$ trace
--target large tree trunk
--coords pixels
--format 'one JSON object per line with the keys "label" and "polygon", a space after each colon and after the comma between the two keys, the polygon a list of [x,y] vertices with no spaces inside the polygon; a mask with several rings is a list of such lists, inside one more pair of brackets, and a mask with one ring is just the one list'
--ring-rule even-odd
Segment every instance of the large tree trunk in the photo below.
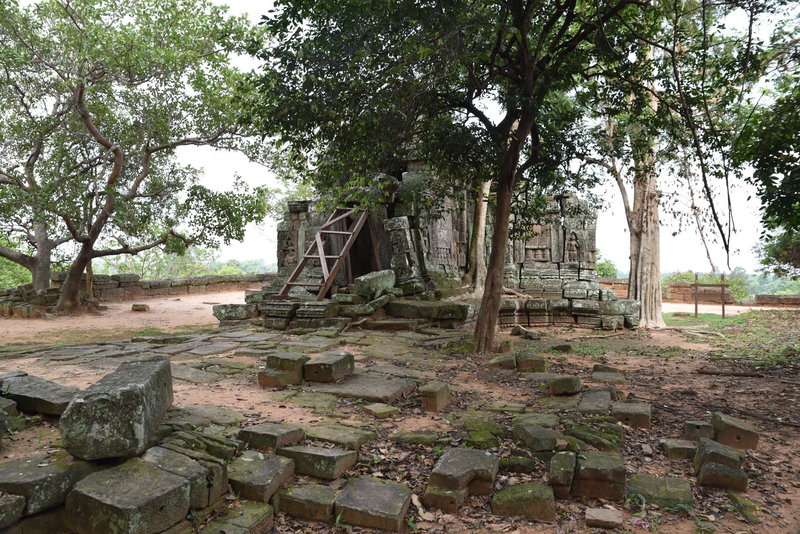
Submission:
{"label": "large tree trunk", "polygon": [[484,286],[486,275],[485,241],[488,203],[488,198],[491,188],[491,180],[485,182],[478,188],[473,213],[472,234],[470,242],[469,257],[469,270],[463,279],[463,283],[471,287],[473,291],[481,291]]}
{"label": "large tree trunk", "polygon": [[32,280],[34,288],[37,292],[44,292],[50,287],[51,267],[51,257],[54,244],[49,238],[46,225],[40,222],[36,222],[33,226],[34,237],[36,242],[36,253],[34,257],[34,262],[31,268]]}
{"label": "large tree trunk", "polygon": [[67,275],[66,279],[61,287],[61,292],[59,300],[56,306],[56,310],[64,312],[74,312],[80,310],[81,302],[82,276],[86,269],[87,264],[91,261],[91,255],[92,245],[84,244],[81,248],[75,260],[71,265]]}

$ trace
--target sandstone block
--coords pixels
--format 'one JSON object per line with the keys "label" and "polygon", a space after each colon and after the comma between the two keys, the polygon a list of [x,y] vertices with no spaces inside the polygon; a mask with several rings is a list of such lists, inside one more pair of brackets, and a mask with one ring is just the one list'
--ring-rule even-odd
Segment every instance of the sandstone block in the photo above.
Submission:
{"label": "sandstone block", "polygon": [[626,470],[622,456],[618,453],[590,451],[583,451],[577,461],[577,466],[571,490],[572,495],[581,497],[600,498],[611,500],[624,500],[625,492]]}
{"label": "sandstone block", "polygon": [[611,414],[619,421],[629,426],[639,428],[651,428],[651,408],[649,403],[630,401],[620,401],[612,404]]}
{"label": "sandstone block", "polygon": [[266,368],[258,373],[258,383],[263,387],[278,387],[299,384],[303,382],[303,371],[304,365],[310,358],[306,355],[298,353],[284,352],[278,353],[270,353],[265,359]]}
{"label": "sandstone block", "polygon": [[453,448],[447,450],[436,463],[431,474],[428,484],[434,486],[446,489],[457,490],[468,488],[470,494],[487,495],[491,493],[494,479],[499,469],[499,460],[496,456],[484,451],[464,448]]}
{"label": "sandstone block", "polygon": [[334,487],[317,484],[306,484],[308,485],[297,486],[281,490],[275,495],[275,506],[277,511],[282,512],[299,519],[332,523],[334,519],[334,503],[336,496],[336,491]]}
{"label": "sandstone block", "polygon": [[746,474],[742,471],[729,465],[725,465],[713,462],[706,462],[702,466],[698,475],[698,482],[703,485],[714,487],[729,489],[736,491],[746,491],[749,480]]}
{"label": "sandstone block", "polygon": [[721,443],[741,450],[757,448],[759,437],[757,432],[752,425],[746,421],[717,412],[713,414],[711,423],[714,430],[714,439]]}
{"label": "sandstone block", "polygon": [[388,404],[380,403],[373,403],[363,407],[364,411],[376,418],[381,419],[387,418],[399,414],[399,409],[395,407]]}
{"label": "sandstone block", "polygon": [[145,304],[132,304],[131,309],[131,311],[136,312],[148,312],[151,310],[150,309],[149,305]]}
{"label": "sandstone block", "polygon": [[26,500],[22,495],[4,494],[0,496],[0,528],[5,528],[15,523],[21,519],[25,508]]}
{"label": "sandstone block", "polygon": [[693,459],[696,453],[697,445],[695,442],[689,440],[673,439],[665,439],[662,445],[666,456],[672,459]]}
{"label": "sandstone block", "polygon": [[352,450],[356,450],[363,444],[376,438],[376,434],[373,432],[340,425],[329,424],[331,425],[319,425],[306,427],[305,431],[307,438],[330,443]]}
{"label": "sandstone block", "polygon": [[67,498],[65,512],[65,524],[78,534],[96,534],[100,532],[117,532],[129,534],[152,534],[163,531],[181,521],[189,510],[190,500],[190,485],[188,480],[159,469],[147,462],[137,459],[132,459],[119,466],[94,473],[81,480]]}
{"label": "sandstone block", "polygon": [[557,445],[557,441],[561,436],[561,434],[553,430],[538,425],[526,419],[523,419],[514,425],[514,437],[527,448],[534,452],[551,451],[556,449]]}
{"label": "sandstone block", "polygon": [[659,477],[635,474],[629,478],[627,490],[628,494],[637,494],[642,496],[648,504],[654,504],[663,508],[673,508],[679,505],[690,507],[694,506],[690,483],[687,479],[672,477]]}
{"label": "sandstone block", "polygon": [[418,388],[421,397],[423,410],[427,412],[439,412],[448,406],[450,402],[450,391],[448,385],[443,382],[436,381],[430,382]]}
{"label": "sandstone block", "polygon": [[69,403],[80,390],[74,387],[62,386],[53,382],[32,376],[10,376],[2,380],[2,387],[5,396],[16,402],[18,411],[30,413],[39,413],[49,415],[61,415]]}
{"label": "sandstone block", "polygon": [[526,519],[550,522],[555,519],[555,508],[553,491],[550,486],[536,482],[525,484],[505,487],[494,494],[492,498],[491,508],[493,514],[508,517],[525,517]]}
{"label": "sandstone block", "polygon": [[182,454],[158,446],[149,449],[142,457],[143,461],[148,462],[162,470],[184,478],[189,482],[190,507],[196,510],[203,509],[209,505],[209,491],[207,479],[209,474],[208,469],[204,467],[198,462]]}
{"label": "sandstone block", "polygon": [[608,529],[618,529],[622,527],[624,520],[624,515],[622,511],[603,508],[587,508],[585,512],[585,521],[587,526]]}
{"label": "sandstone block", "polygon": [[394,270],[386,269],[388,270],[375,271],[356,278],[353,280],[353,291],[358,295],[368,300],[372,300],[378,298],[383,293],[391,289],[395,285],[396,277]]}
{"label": "sandstone block", "polygon": [[597,414],[608,414],[613,398],[613,387],[598,387],[587,390],[583,395],[577,407],[577,411],[582,413]]}
{"label": "sandstone block", "polygon": [[[273,531],[274,517],[274,511],[272,506],[265,503],[250,501],[241,501],[239,507],[229,509],[202,528],[203,534],[269,534]],[[194,531],[190,527],[189,531],[183,531],[174,534],[190,534]],[[173,534],[170,530],[161,534]]]}
{"label": "sandstone block", "polygon": [[39,453],[30,456],[10,460],[0,463],[0,490],[8,493],[25,497],[24,515],[33,514],[62,504],[73,487],[76,483],[96,470],[96,467],[84,461],[75,460],[64,451],[55,454]]}
{"label": "sandstone block", "polygon": [[467,496],[468,492],[467,488],[455,490],[442,488],[428,484],[423,495],[422,500],[426,507],[438,509],[451,514],[456,513],[458,509],[464,502]]}
{"label": "sandstone block", "polygon": [[711,462],[729,466],[735,469],[740,469],[743,459],[743,454],[736,449],[706,438],[700,438],[693,461],[693,467],[696,474],[700,473],[703,464]]}
{"label": "sandstone block", "polygon": [[713,439],[714,435],[714,428],[710,423],[702,421],[685,421],[684,434],[685,439],[693,441],[697,441],[701,438]]}
{"label": "sandstone block", "polygon": [[335,382],[353,373],[354,369],[354,360],[353,355],[342,351],[328,351],[316,356],[305,363],[303,367],[303,373],[305,380],[316,382]]}
{"label": "sandstone block", "polygon": [[546,372],[548,367],[548,362],[545,357],[529,353],[518,353],[516,356],[517,369],[521,371],[538,372]]}
{"label": "sandstone block", "polygon": [[411,500],[411,490],[402,484],[378,479],[371,477],[363,476],[349,480],[335,502],[335,513],[343,522],[351,525],[393,532],[401,532],[405,525],[405,519]]}
{"label": "sandstone block", "polygon": [[554,454],[550,461],[549,476],[549,484],[553,487],[554,495],[560,499],[565,499],[569,496],[576,466],[576,454],[573,452],[559,452]]}
{"label": "sandstone block", "polygon": [[579,377],[575,376],[559,376],[551,379],[547,383],[550,394],[555,395],[567,395],[582,392],[582,385]]}
{"label": "sandstone block", "polygon": [[512,353],[508,352],[507,353],[501,354],[491,359],[488,363],[488,367],[496,369],[515,369],[517,365],[516,360],[516,355]]}
{"label": "sandstone block", "polygon": [[308,446],[291,446],[278,449],[278,454],[294,460],[296,472],[325,480],[334,480],[338,478],[346,471],[355,465],[358,459],[358,453],[354,451]]}
{"label": "sandstone block", "polygon": [[75,457],[91,460],[107,458],[130,457],[141,454],[152,441],[163,416],[173,401],[171,369],[167,359],[155,359],[145,361],[125,362],[114,371],[80,393],[72,400],[60,420],[60,430],[65,448]]}
{"label": "sandstone block", "polygon": [[285,446],[294,445],[302,441],[305,435],[301,426],[273,423],[268,422],[244,428],[237,435],[238,439],[246,443],[248,447],[255,449],[262,448],[268,448],[275,449]]}
{"label": "sandstone block", "polygon": [[294,461],[286,457],[273,454],[267,454],[252,450],[248,450],[229,464],[229,479],[232,489],[246,499],[261,502],[268,502],[281,486],[290,481],[294,473]]}

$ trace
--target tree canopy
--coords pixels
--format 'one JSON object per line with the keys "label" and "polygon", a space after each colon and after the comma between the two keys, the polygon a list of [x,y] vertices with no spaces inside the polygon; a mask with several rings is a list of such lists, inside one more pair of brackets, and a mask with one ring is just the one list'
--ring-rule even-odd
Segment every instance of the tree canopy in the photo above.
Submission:
{"label": "tree canopy", "polygon": [[[217,148],[243,150],[256,155],[257,145],[239,121],[241,101],[234,97],[234,88],[240,84],[244,75],[229,64],[232,54],[242,52],[247,41],[258,33],[242,18],[225,16],[225,9],[204,0],[147,0],[132,2],[117,0],[42,0],[24,8],[14,1],[0,4],[0,124],[0,232],[27,241],[31,247],[53,248],[69,241],[76,252],[70,276],[77,277],[92,258],[135,253],[161,245],[175,251],[190,243],[207,246],[242,237],[245,225],[264,216],[264,199],[259,191],[252,192],[231,177],[231,187],[223,193],[199,185],[199,169],[179,163],[175,151],[181,147],[209,145]],[[61,304],[75,305],[75,285],[68,278]],[[0,254],[15,262],[14,252],[0,246]]]}

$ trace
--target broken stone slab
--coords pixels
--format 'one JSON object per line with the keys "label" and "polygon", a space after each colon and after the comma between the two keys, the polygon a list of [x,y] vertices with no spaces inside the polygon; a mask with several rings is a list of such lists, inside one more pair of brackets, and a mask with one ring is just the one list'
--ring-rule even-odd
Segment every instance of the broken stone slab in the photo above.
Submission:
{"label": "broken stone slab", "polygon": [[548,390],[551,395],[569,395],[581,392],[582,390],[582,386],[580,378],[577,376],[561,375],[547,381]]}
{"label": "broken stone slab", "polygon": [[705,462],[700,469],[698,476],[698,482],[703,485],[708,486],[729,489],[736,491],[746,491],[749,479],[743,471],[734,467],[714,462]]}
{"label": "broken stone slab", "polygon": [[203,451],[197,451],[185,448],[173,443],[161,443],[161,447],[188,457],[196,461],[207,470],[206,480],[208,489],[208,497],[209,503],[216,502],[228,489],[228,481],[227,462],[209,454]]}
{"label": "broken stone slab", "polygon": [[537,355],[530,353],[521,352],[516,354],[516,366],[519,371],[532,372],[546,372],[548,368],[549,364],[548,360],[543,356]]}
{"label": "broken stone slab", "polygon": [[509,352],[507,353],[501,354],[491,359],[487,364],[488,368],[499,369],[516,369],[517,365],[516,356],[514,353]]}
{"label": "broken stone slab", "polygon": [[232,351],[240,345],[234,342],[220,342],[218,343],[205,343],[188,351],[191,354],[202,356],[216,355]]}
{"label": "broken stone slab", "polygon": [[339,449],[308,446],[291,446],[278,449],[278,454],[294,460],[296,473],[302,474],[325,480],[335,480],[358,462],[358,452]]}
{"label": "broken stone slab", "polygon": [[149,360],[123,363],[114,371],[75,396],[60,419],[60,430],[65,449],[75,457],[90,460],[109,458],[125,458],[141,454],[153,440],[156,429],[173,400],[171,369],[168,360],[160,358]]}
{"label": "broken stone slab", "polygon": [[710,423],[703,421],[686,421],[684,427],[684,435],[685,439],[693,441],[699,441],[700,438],[704,438],[713,439],[714,435],[714,428]]}
{"label": "broken stone slab", "polygon": [[572,496],[609,499],[607,500],[623,500],[625,495],[626,470],[622,455],[617,453],[594,451],[583,451],[578,458],[577,465],[571,491]]}
{"label": "broken stone slab", "polygon": [[693,459],[696,453],[697,445],[695,442],[689,440],[675,439],[667,439],[663,441],[662,446],[666,457],[672,459]]}
{"label": "broken stone slab", "polygon": [[521,325],[516,325],[512,328],[511,335],[524,337],[522,339],[537,340],[542,339],[542,335],[540,332],[526,328]]}
{"label": "broken stone slab", "polygon": [[25,507],[26,500],[24,496],[9,494],[0,495],[0,528],[5,528],[17,522],[22,518]]}
{"label": "broken stone slab", "polygon": [[633,401],[618,401],[612,405],[611,411],[611,415],[623,424],[637,428],[651,428],[651,407],[649,403]]}
{"label": "broken stone slab", "polygon": [[362,444],[376,439],[375,432],[363,430],[336,424],[328,424],[324,425],[319,425],[309,426],[305,428],[306,439],[310,439],[330,443],[352,450],[357,450]]}
{"label": "broken stone slab", "polygon": [[551,429],[540,426],[527,419],[523,419],[514,425],[514,437],[532,452],[552,451],[557,448],[557,441],[561,438],[561,434]]}
{"label": "broken stone slab", "polygon": [[328,351],[320,354],[312,358],[305,363],[303,367],[303,376],[306,381],[319,382],[336,382],[352,374],[354,370],[354,359],[352,354],[342,351]]}
{"label": "broken stone slab", "polygon": [[419,431],[399,431],[390,435],[389,439],[396,442],[417,445],[432,446],[438,443],[441,436],[435,432]]}
{"label": "broken stone slab", "polygon": [[396,279],[395,270],[387,269],[388,270],[375,271],[358,277],[353,280],[353,290],[355,294],[371,301],[377,298],[394,287]]}
{"label": "broken stone slab", "polygon": [[603,508],[587,508],[585,511],[585,522],[588,527],[592,527],[608,529],[619,529],[622,527],[624,520],[624,515],[622,511]]}
{"label": "broken stone slab", "polygon": [[0,412],[8,416],[15,416],[19,415],[16,402],[9,398],[4,397],[0,397]]}
{"label": "broken stone slab", "polygon": [[91,474],[79,482],[67,498],[64,517],[67,527],[79,534],[95,534],[101,532],[117,532],[150,534],[160,532],[180,522],[189,510],[190,502],[190,483],[185,478],[166,472],[138,458],[133,458],[118,466]]}
{"label": "broken stone slab", "polygon": [[599,383],[611,384],[624,385],[629,383],[628,379],[626,378],[624,374],[615,372],[600,372],[594,371],[590,376],[591,381]]}
{"label": "broken stone slab", "polygon": [[646,503],[656,505],[662,508],[674,508],[680,506],[690,509],[693,505],[693,500],[690,482],[686,479],[673,477],[659,477],[648,475],[633,474],[628,480],[627,491],[628,495],[641,495]]}
{"label": "broken stone slab", "polygon": [[701,438],[698,443],[697,450],[693,460],[693,467],[696,474],[699,474],[703,465],[711,462],[729,466],[735,469],[740,469],[744,455],[738,450],[715,441],[705,438]]}
{"label": "broken stone slab", "polygon": [[571,487],[574,476],[577,461],[575,452],[559,452],[553,455],[550,461],[549,474],[549,484],[553,487],[553,491],[556,498],[565,499],[569,497]]}
{"label": "broken stone slab", "polygon": [[361,399],[371,402],[391,403],[413,392],[417,385],[413,381],[383,376],[364,374],[354,374],[338,383],[322,384],[314,384],[306,389],[313,392],[334,394],[339,397]]}
{"label": "broken stone slab", "polygon": [[181,380],[187,382],[198,384],[214,382],[219,380],[223,377],[216,373],[209,372],[186,365],[173,364],[171,370],[173,379]]}
{"label": "broken stone slab", "polygon": [[430,412],[437,412],[441,411],[449,405],[451,397],[449,387],[446,383],[439,381],[435,381],[422,385],[417,389],[421,397],[423,411]]}
{"label": "broken stone slab", "polygon": [[16,402],[18,411],[30,413],[39,413],[49,415],[61,415],[66,409],[68,404],[80,390],[75,387],[64,386],[35,376],[8,376],[2,380],[2,388],[4,396]]}
{"label": "broken stone slab", "polygon": [[512,421],[512,425],[524,422],[529,422],[539,426],[551,429],[558,425],[560,419],[559,419],[558,415],[549,413],[523,413],[523,414],[516,415]]}
{"label": "broken stone slab", "polygon": [[282,352],[280,353],[271,353],[264,359],[266,367],[258,372],[257,378],[258,382],[261,387],[279,387],[300,384],[303,380],[303,366],[311,358],[305,354],[289,352]]}
{"label": "broken stone slab", "polygon": [[163,443],[176,443],[177,445],[195,450],[200,450],[206,452],[211,455],[225,461],[231,460],[236,454],[241,447],[241,443],[236,440],[226,438],[220,435],[209,433],[202,431],[182,431],[173,432]]}
{"label": "broken stone slab", "polygon": [[758,506],[748,498],[732,490],[728,490],[727,494],[731,502],[746,522],[754,525],[763,523],[758,517],[756,513]]}
{"label": "broken stone slab", "polygon": [[26,500],[24,515],[30,515],[62,504],[70,491],[77,482],[97,470],[96,466],[84,461],[74,459],[64,451],[51,454],[39,453],[25,457],[10,460],[0,463],[0,490],[11,494],[23,496]]}
{"label": "broken stone slab", "polygon": [[228,473],[232,489],[246,499],[261,502],[268,502],[281,486],[290,481],[295,472],[293,460],[280,455],[263,453],[249,449],[230,463]]}
{"label": "broken stone slab", "polygon": [[[589,444],[602,451],[618,451],[622,440],[622,435],[610,431],[604,432],[592,427],[581,425],[567,425],[564,429],[564,433],[586,444]],[[621,431],[623,427],[619,427]]]}
{"label": "broken stone slab", "polygon": [[395,299],[387,305],[387,312],[389,316],[417,319],[449,320],[458,321],[467,321],[474,313],[474,307],[470,305],[452,302],[440,301],[428,301],[408,299]]}
{"label": "broken stone slab", "polygon": [[577,407],[577,412],[592,414],[607,414],[609,412],[614,395],[613,388],[602,387],[588,389],[583,395]]}
{"label": "broken stone slab", "polygon": [[300,442],[304,439],[305,433],[302,427],[294,425],[271,423],[268,422],[244,428],[237,435],[238,439],[246,443],[248,447],[255,449],[262,448],[268,448],[275,449],[286,446],[294,445]]}
{"label": "broken stone slab", "polygon": [[499,460],[497,456],[484,451],[466,448],[452,448],[445,451],[433,468],[428,484],[437,487],[453,490],[468,488],[469,494],[478,495],[490,495],[493,485],[494,479],[499,469]]}
{"label": "broken stone slab", "polygon": [[367,413],[379,419],[383,419],[394,416],[399,414],[399,409],[393,406],[387,404],[379,403],[373,403],[363,407],[363,410]]}
{"label": "broken stone slab", "polygon": [[752,449],[756,449],[759,441],[759,435],[753,426],[746,421],[717,412],[713,414],[711,423],[714,430],[714,440],[728,446],[741,450]]}
{"label": "broken stone slab", "polygon": [[526,519],[550,522],[555,519],[555,507],[553,490],[549,485],[534,482],[526,484],[504,487],[492,496],[491,508],[493,514],[506,517],[525,517]]}
{"label": "broken stone slab", "polygon": [[185,412],[194,417],[207,420],[216,425],[225,426],[233,426],[248,420],[241,412],[227,407],[207,404],[200,404],[185,408]]}
{"label": "broken stone slab", "polygon": [[165,448],[157,446],[151,448],[142,456],[142,460],[152,464],[162,470],[184,478],[189,482],[189,490],[190,507],[196,510],[203,509],[209,505],[209,490],[207,481],[208,469],[189,457]]}
{"label": "broken stone slab", "polygon": [[439,509],[450,514],[456,513],[464,502],[468,494],[467,488],[456,490],[447,489],[433,486],[428,483],[422,497],[422,501],[427,508]]}
{"label": "broken stone slab", "polygon": [[367,476],[363,476],[349,480],[335,501],[335,514],[342,522],[350,525],[376,529],[393,532],[401,532],[405,526],[405,519],[411,500],[411,490],[403,484],[379,479]]}
{"label": "broken stone slab", "polygon": [[276,510],[287,514],[298,519],[330,523],[334,522],[334,504],[336,496],[336,488],[319,484],[308,484],[280,490],[275,496],[274,501]]}

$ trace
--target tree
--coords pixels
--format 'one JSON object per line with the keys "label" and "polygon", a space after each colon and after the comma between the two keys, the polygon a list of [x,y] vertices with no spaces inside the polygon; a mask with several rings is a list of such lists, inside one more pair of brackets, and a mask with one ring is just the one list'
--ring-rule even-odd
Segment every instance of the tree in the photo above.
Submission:
{"label": "tree", "polygon": [[213,246],[219,242],[242,238],[244,225],[264,216],[264,199],[259,191],[252,192],[237,182],[227,192],[216,192],[197,184],[199,170],[177,162],[177,148],[206,145],[255,153],[257,147],[238,120],[241,103],[232,93],[244,75],[228,65],[231,54],[243,51],[245,41],[255,36],[243,18],[226,18],[223,7],[213,6],[206,0],[145,0],[134,2],[115,0],[43,0],[24,8],[13,2],[0,3],[0,79],[0,211],[5,235],[21,234],[37,251],[33,257],[0,246],[0,255],[33,270],[38,285],[49,276],[49,253],[56,247],[69,241],[76,250],[57,308],[65,311],[80,305],[81,277],[92,259],[124,254],[135,254],[157,247],[179,252],[189,244]]}
{"label": "tree", "polygon": [[254,82],[263,97],[253,108],[251,119],[289,148],[298,161],[313,170],[318,184],[328,190],[350,190],[371,183],[376,173],[396,171],[409,151],[430,162],[444,183],[452,187],[455,176],[439,171],[466,159],[470,167],[491,169],[474,186],[492,176],[494,197],[494,227],[484,292],[474,334],[479,351],[493,350],[513,204],[526,197],[532,205],[570,173],[569,162],[581,146],[575,135],[578,115],[574,97],[580,75],[591,66],[593,50],[618,47],[609,35],[622,23],[637,25],[638,14],[649,7],[639,0],[612,0],[596,3],[521,0],[495,1],[342,0],[336,1],[283,0],[276,2],[277,11],[264,19],[273,47],[256,51],[264,61],[264,71]]}

